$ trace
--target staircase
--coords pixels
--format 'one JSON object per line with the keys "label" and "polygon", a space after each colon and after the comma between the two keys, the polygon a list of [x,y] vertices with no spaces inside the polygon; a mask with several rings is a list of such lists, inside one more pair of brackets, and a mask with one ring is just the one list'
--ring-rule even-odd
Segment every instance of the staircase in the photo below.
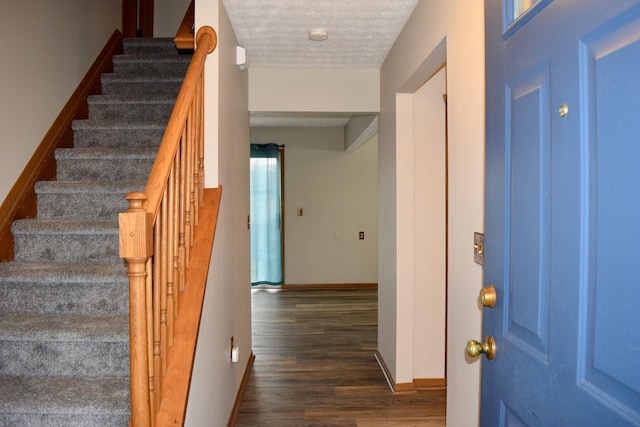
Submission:
{"label": "staircase", "polygon": [[178,54],[171,39],[125,39],[124,54],[114,57],[114,73],[102,75],[102,95],[89,97],[89,119],[74,122],[74,148],[56,150],[57,181],[37,182],[35,189],[38,200],[38,218],[15,221],[12,226],[15,243],[15,261],[0,264],[0,426],[128,426],[130,413],[129,390],[129,349],[128,284],[124,262],[119,258],[117,214],[128,207],[123,195],[129,192],[143,190],[191,56]]}

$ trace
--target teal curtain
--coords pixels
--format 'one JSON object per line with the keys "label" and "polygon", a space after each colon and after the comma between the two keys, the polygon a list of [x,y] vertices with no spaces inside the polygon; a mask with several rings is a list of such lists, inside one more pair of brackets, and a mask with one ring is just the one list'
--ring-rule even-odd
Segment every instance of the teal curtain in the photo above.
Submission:
{"label": "teal curtain", "polygon": [[251,285],[282,285],[282,278],[281,217],[280,158],[277,144],[251,144],[250,172],[251,258]]}

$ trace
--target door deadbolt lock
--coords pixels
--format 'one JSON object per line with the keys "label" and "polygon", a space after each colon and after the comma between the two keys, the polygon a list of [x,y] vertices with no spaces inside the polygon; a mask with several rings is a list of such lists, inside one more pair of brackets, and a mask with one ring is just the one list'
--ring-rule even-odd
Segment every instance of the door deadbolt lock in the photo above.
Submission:
{"label": "door deadbolt lock", "polygon": [[490,285],[485,287],[480,290],[480,302],[482,306],[492,308],[496,305],[496,291],[494,286]]}
{"label": "door deadbolt lock", "polygon": [[566,117],[568,113],[568,105],[565,103],[563,103],[558,110],[560,117]]}
{"label": "door deadbolt lock", "polygon": [[489,335],[485,338],[485,342],[483,343],[474,340],[470,340],[467,344],[467,353],[469,356],[474,358],[484,354],[488,360],[493,360],[495,356],[496,352],[496,346],[495,341],[493,337]]}

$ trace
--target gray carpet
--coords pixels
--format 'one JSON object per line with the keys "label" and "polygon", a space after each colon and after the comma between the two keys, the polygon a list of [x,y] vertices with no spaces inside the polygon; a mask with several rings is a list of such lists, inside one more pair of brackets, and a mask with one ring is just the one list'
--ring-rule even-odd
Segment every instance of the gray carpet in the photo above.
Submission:
{"label": "gray carpet", "polygon": [[89,97],[89,119],[74,122],[74,148],[56,150],[57,181],[37,182],[38,218],[15,221],[12,227],[15,243],[15,261],[0,264],[0,426],[127,426],[130,412],[129,393],[129,355],[128,284],[124,262],[118,256],[118,213],[127,209],[126,192],[143,190],[190,59],[189,55],[178,54],[171,39],[126,39],[124,53],[114,58],[114,73],[102,75],[102,95]]}

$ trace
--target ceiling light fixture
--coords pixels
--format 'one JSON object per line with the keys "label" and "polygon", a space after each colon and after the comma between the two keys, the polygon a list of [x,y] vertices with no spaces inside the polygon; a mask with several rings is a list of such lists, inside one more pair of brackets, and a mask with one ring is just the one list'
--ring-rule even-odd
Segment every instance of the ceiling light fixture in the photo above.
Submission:
{"label": "ceiling light fixture", "polygon": [[322,28],[314,28],[309,31],[309,39],[313,40],[314,41],[324,41],[328,39],[328,32],[326,29]]}

